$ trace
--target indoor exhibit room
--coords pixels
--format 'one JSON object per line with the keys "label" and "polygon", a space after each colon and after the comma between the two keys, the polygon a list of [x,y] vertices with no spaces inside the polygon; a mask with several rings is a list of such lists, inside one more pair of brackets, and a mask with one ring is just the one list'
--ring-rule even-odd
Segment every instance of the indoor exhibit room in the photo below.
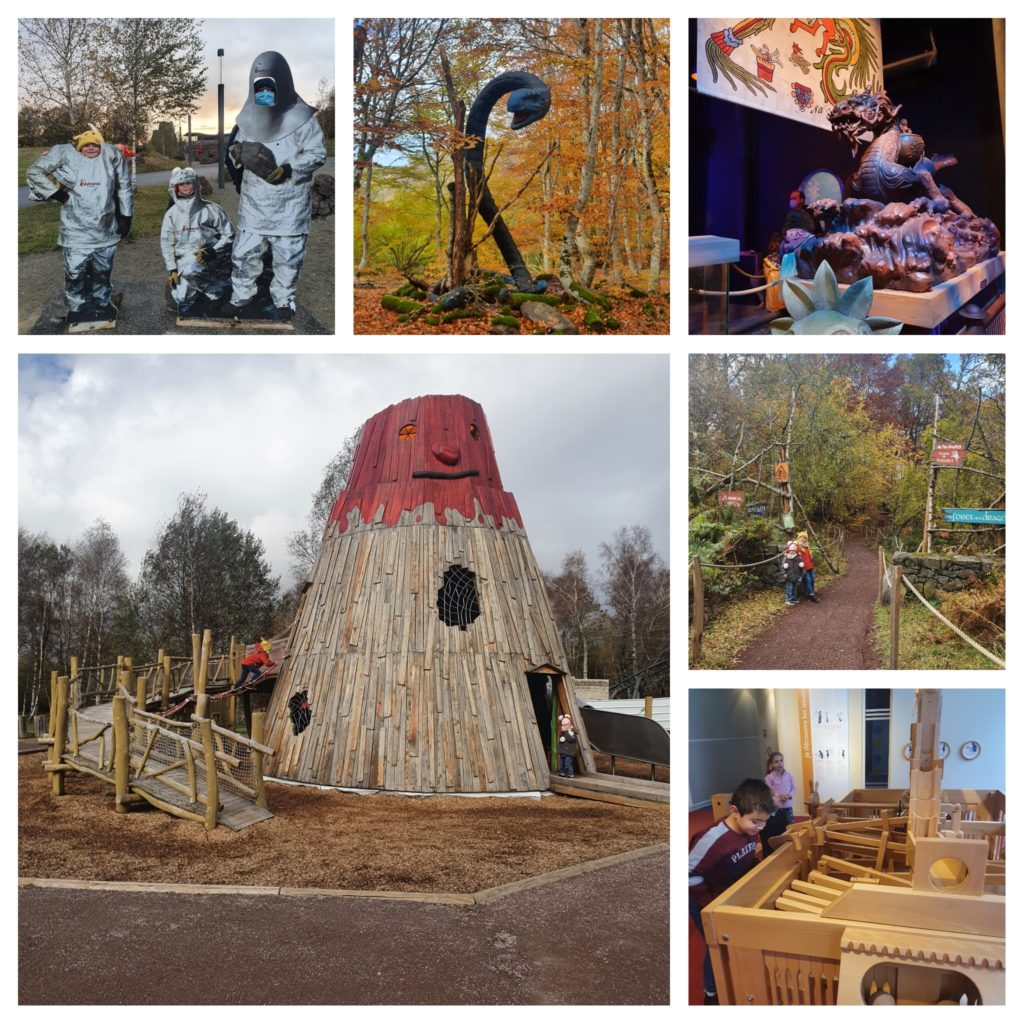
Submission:
{"label": "indoor exhibit room", "polygon": [[1000,689],[756,689],[691,689],[689,696],[689,1005],[1005,1005],[1005,692]]}
{"label": "indoor exhibit room", "polygon": [[705,18],[689,20],[689,334],[695,335],[760,334],[1005,334],[1006,166],[1005,85],[1005,18],[882,18]]}

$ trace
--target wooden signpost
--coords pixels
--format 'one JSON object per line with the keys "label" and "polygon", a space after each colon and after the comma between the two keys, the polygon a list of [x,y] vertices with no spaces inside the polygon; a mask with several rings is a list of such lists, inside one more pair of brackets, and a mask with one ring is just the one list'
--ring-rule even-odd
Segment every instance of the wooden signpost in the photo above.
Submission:
{"label": "wooden signpost", "polygon": [[958,443],[939,443],[934,445],[931,454],[931,465],[937,467],[957,467],[962,465],[966,457],[965,445]]}
{"label": "wooden signpost", "polygon": [[774,469],[775,478],[777,482],[784,483],[789,482],[789,466],[788,462],[780,462],[775,464]]}

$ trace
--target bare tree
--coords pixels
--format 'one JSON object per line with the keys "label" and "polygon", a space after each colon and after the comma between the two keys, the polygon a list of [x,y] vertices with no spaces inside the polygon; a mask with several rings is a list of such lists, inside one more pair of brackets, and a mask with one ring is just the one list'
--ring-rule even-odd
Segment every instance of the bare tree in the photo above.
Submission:
{"label": "bare tree", "polygon": [[550,598],[555,619],[561,630],[566,653],[578,678],[588,678],[591,647],[605,619],[605,615],[594,593],[593,584],[583,551],[578,549],[567,554],[557,575],[544,573],[544,581]]}
{"label": "bare tree", "polygon": [[101,23],[98,19],[68,18],[19,18],[18,44],[19,48],[19,87],[23,94],[38,107],[58,109],[67,136],[82,130],[87,122],[96,118],[101,84],[101,61],[97,60]]}
{"label": "bare tree", "polygon": [[364,188],[361,237],[362,249],[358,271],[366,271],[370,260],[369,222],[372,194],[373,161],[376,153],[409,127],[407,120],[414,103],[414,87],[433,57],[447,21],[443,19],[366,19],[358,28],[354,77],[356,93],[356,146],[354,176],[354,189]]}
{"label": "bare tree", "polygon": [[306,528],[289,534],[287,541],[288,551],[292,558],[291,568],[297,580],[302,581],[308,578],[314,564],[331,511],[340,492],[346,488],[362,431],[360,427],[345,439],[343,446],[325,467],[320,485],[313,495]]}

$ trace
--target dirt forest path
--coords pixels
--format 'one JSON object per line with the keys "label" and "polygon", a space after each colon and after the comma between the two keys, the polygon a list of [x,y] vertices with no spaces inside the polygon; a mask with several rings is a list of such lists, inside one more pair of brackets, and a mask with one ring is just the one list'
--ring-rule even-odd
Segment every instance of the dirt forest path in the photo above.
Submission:
{"label": "dirt forest path", "polygon": [[[735,667],[741,669],[876,669],[880,666],[872,639],[878,582],[876,551],[858,539],[846,542],[847,573],[821,592],[818,605],[802,599],[797,607],[788,609],[742,651]],[[781,587],[778,600],[785,600]]]}

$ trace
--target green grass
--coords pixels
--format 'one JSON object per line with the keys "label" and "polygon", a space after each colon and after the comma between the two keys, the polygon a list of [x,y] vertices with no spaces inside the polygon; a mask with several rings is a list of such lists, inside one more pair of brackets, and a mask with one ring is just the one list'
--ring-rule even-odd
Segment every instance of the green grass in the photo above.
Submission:
{"label": "green grass", "polygon": [[[899,669],[924,670],[998,669],[998,666],[972,648],[926,610],[912,594],[906,593],[900,610]],[[875,643],[883,665],[888,667],[889,655],[889,608],[878,605],[875,609]],[[993,654],[1003,656],[1001,651],[994,649]]]}
{"label": "green grass", "polygon": [[[706,624],[702,644],[702,656],[700,661],[689,665],[694,669],[731,669],[744,648],[771,625],[786,609],[783,586],[778,586],[748,591],[744,597],[731,601],[714,612],[714,618]],[[815,591],[822,591],[843,575],[826,574],[826,570],[816,570]]]}
{"label": "green grass", "polygon": [[[18,230],[18,251],[20,255],[56,250],[60,207],[54,202],[37,204],[19,209]],[[167,188],[164,184],[138,188],[135,197],[134,214],[131,237],[137,239],[158,236],[167,204]]]}

